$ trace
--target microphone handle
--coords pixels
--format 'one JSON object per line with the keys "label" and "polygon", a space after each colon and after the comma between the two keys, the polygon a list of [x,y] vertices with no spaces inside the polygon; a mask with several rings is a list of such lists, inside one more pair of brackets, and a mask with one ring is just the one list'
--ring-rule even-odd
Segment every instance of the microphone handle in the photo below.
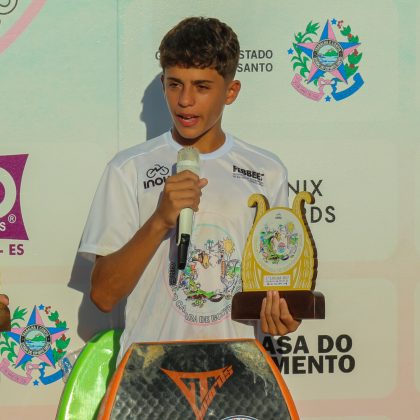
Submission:
{"label": "microphone handle", "polygon": [[179,234],[178,236],[177,245],[179,245],[181,241],[181,234],[183,233],[189,236],[190,238],[192,231],[193,210],[190,208],[185,208],[181,210],[179,217],[178,230]]}
{"label": "microphone handle", "polygon": [[[185,269],[188,254],[188,250],[191,238],[193,219],[193,210],[190,208],[185,208],[180,211],[178,222],[177,243],[178,249],[178,269]],[[179,173],[185,170],[189,170],[198,175],[200,174],[199,156],[198,151],[191,147],[187,147],[178,152],[177,173]]]}
{"label": "microphone handle", "polygon": [[178,269],[185,269],[192,230],[193,210],[190,208],[185,208],[181,210],[178,221],[178,238],[177,242],[178,250]]}
{"label": "microphone handle", "polygon": [[188,254],[188,250],[190,241],[190,235],[188,235],[184,233],[180,234],[180,238],[178,246],[178,255],[177,263],[178,269],[183,270],[185,269]]}
{"label": "microphone handle", "polygon": [[[177,245],[179,246],[181,242],[181,234],[184,233],[190,237],[192,232],[193,210],[190,208],[185,208],[181,210],[178,221],[178,226]],[[197,161],[187,160],[182,160],[177,163],[177,174],[185,170],[189,170],[199,176],[199,165]]]}

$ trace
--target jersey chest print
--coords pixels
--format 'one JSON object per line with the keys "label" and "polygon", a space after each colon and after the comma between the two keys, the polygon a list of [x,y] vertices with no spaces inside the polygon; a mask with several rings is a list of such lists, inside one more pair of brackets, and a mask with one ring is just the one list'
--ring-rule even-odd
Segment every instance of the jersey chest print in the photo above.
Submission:
{"label": "jersey chest print", "polygon": [[186,321],[196,324],[214,324],[230,315],[232,296],[241,289],[240,277],[241,265],[240,253],[231,236],[228,232],[218,226],[207,224],[200,224],[195,226],[192,237],[186,267],[183,271],[176,272],[176,258],[171,258],[169,265],[169,283],[173,301],[178,311],[182,313]]}

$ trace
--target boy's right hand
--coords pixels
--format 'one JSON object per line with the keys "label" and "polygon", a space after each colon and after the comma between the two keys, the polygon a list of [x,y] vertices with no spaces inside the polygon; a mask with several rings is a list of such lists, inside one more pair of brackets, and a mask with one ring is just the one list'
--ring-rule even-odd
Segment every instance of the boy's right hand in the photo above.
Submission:
{"label": "boy's right hand", "polygon": [[106,312],[111,311],[117,302],[131,293],[139,281],[145,269],[169,231],[176,226],[178,215],[183,208],[191,208],[197,212],[200,201],[201,190],[207,183],[207,179],[201,179],[191,171],[184,171],[167,178],[157,208],[151,217],[145,222],[128,242],[118,250],[96,260],[91,277],[91,299],[100,310]]}
{"label": "boy's right hand", "polygon": [[176,227],[177,219],[182,209],[190,208],[197,212],[202,194],[201,189],[207,185],[208,180],[200,177],[190,171],[186,170],[167,178],[158,207],[155,212],[155,214],[168,230]]}

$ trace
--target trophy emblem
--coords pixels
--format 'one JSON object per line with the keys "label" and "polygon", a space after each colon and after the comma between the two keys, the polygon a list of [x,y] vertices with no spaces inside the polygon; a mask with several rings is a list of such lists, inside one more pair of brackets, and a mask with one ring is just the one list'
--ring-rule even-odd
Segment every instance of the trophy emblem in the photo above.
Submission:
{"label": "trophy emblem", "polygon": [[278,290],[287,303],[292,316],[298,319],[325,319],[325,299],[321,293],[314,290],[317,273],[317,256],[315,244],[305,216],[304,203],[313,204],[315,200],[311,193],[305,192],[300,192],[295,197],[292,208],[278,207],[270,209],[266,198],[260,194],[254,194],[249,197],[248,207],[256,207],[256,213],[253,226],[248,236],[243,255],[242,266],[242,291],[234,296],[232,304],[232,319],[240,320],[259,319],[262,300],[268,290]]}

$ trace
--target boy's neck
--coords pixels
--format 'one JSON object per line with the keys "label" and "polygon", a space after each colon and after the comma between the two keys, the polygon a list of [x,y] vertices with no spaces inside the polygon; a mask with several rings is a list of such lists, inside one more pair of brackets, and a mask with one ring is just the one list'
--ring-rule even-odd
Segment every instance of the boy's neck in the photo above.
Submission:
{"label": "boy's neck", "polygon": [[189,146],[194,146],[201,154],[209,153],[213,152],[220,148],[225,142],[225,134],[222,129],[216,130],[204,133],[199,137],[191,139],[182,137],[174,127],[173,127],[171,131],[173,139],[179,144],[184,147]]}

